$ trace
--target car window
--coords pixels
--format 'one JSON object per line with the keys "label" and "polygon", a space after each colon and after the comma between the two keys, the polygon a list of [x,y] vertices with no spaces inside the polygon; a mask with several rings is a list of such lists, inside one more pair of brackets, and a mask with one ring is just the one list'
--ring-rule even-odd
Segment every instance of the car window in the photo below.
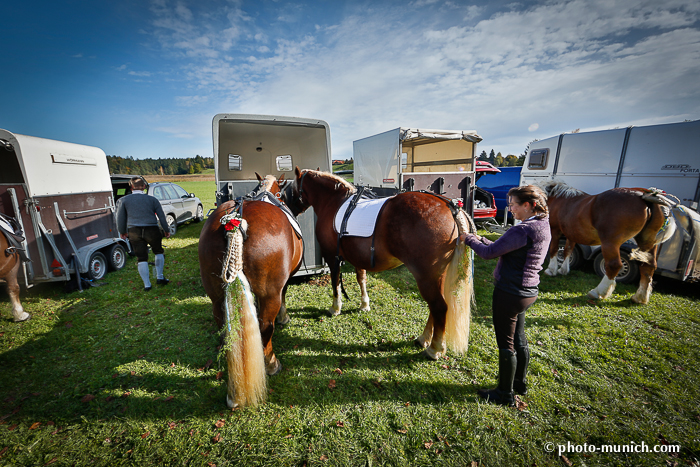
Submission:
{"label": "car window", "polygon": [[171,185],[172,189],[173,187],[174,189],[177,194],[179,198],[187,198],[190,196],[189,195],[184,189],[177,185]]}
{"label": "car window", "polygon": [[173,188],[172,185],[164,185],[163,188],[166,194],[166,199],[179,199],[179,197]]}
{"label": "car window", "polygon": [[165,199],[162,187],[158,186],[153,190],[153,195],[156,199],[161,200]]}

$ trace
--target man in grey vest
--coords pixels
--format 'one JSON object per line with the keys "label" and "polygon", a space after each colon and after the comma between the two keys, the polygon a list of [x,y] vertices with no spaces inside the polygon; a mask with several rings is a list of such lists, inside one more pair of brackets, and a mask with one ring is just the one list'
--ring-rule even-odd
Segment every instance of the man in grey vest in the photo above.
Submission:
{"label": "man in grey vest", "polygon": [[157,278],[156,283],[160,285],[167,285],[170,281],[164,277],[164,251],[162,245],[163,235],[160,228],[162,226],[165,238],[170,237],[170,231],[162,207],[157,199],[145,193],[146,185],[145,180],[140,177],[134,177],[129,181],[132,188],[132,194],[122,197],[117,212],[117,226],[123,240],[128,237],[133,251],[136,255],[138,260],[138,270],[144,284],[144,291],[152,290],[148,261],[148,245],[152,249],[155,255],[155,263]]}

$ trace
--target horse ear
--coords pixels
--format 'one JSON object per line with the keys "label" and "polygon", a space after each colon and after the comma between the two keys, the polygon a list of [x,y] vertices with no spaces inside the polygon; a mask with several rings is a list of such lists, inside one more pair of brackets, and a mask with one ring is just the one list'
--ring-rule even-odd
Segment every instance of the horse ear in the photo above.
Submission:
{"label": "horse ear", "polygon": [[263,180],[261,176],[256,172],[255,173],[255,174],[259,182],[262,182]]}
{"label": "horse ear", "polygon": [[295,166],[295,174],[297,178],[300,178],[301,176],[301,172],[298,166]]}
{"label": "horse ear", "polygon": [[285,179],[285,174],[281,174],[277,181],[279,182],[277,183],[283,182]]}
{"label": "horse ear", "polygon": [[317,167],[316,171],[320,171],[320,167]]}

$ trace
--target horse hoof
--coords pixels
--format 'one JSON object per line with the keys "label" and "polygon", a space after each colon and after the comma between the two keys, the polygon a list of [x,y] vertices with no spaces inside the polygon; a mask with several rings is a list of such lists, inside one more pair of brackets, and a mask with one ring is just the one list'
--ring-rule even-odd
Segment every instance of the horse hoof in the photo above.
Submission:
{"label": "horse hoof", "polygon": [[20,315],[20,318],[15,318],[14,321],[15,322],[17,323],[27,321],[31,319],[31,315],[25,312],[23,312],[23,315],[25,316]]}
{"label": "horse hoof", "polygon": [[369,305],[368,305],[364,307],[362,307],[358,310],[361,312],[367,312],[371,311],[371,309]]}
{"label": "horse hoof", "polygon": [[280,320],[278,320],[276,321],[276,325],[280,326],[284,326],[288,324],[291,320],[292,319],[288,316],[290,315],[285,315],[285,317]]}
{"label": "horse hoof", "polygon": [[282,364],[278,361],[280,360],[275,360],[274,364],[267,368],[266,367],[266,372],[268,376],[273,376],[279,373],[280,373],[283,368]]}
{"label": "horse hoof", "polygon": [[590,291],[589,291],[587,295],[588,298],[594,299],[598,299],[600,298],[596,290],[594,289]]}
{"label": "horse hoof", "polygon": [[332,308],[330,309],[329,310],[329,315],[332,317],[340,316],[341,312],[340,310],[336,310]]}
{"label": "horse hoof", "polygon": [[552,272],[548,269],[547,268],[544,272],[546,275],[550,276],[554,276],[557,274]]}
{"label": "horse hoof", "polygon": [[439,358],[440,354],[433,351],[432,351],[431,347],[427,347],[421,354],[427,358],[428,359],[433,361],[437,361]]}
{"label": "horse hoof", "polygon": [[238,407],[238,404],[233,402],[230,398],[228,394],[227,393],[226,402],[227,406],[231,409]]}
{"label": "horse hoof", "polygon": [[420,339],[416,338],[414,341],[414,345],[418,348],[420,349],[424,349],[428,347],[429,344],[427,343],[422,343]]}

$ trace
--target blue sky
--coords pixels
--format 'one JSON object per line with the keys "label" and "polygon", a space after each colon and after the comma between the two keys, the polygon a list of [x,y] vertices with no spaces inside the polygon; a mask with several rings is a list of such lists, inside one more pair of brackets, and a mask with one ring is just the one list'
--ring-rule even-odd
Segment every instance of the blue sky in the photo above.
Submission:
{"label": "blue sky", "polygon": [[4,91],[0,127],[13,132],[97,146],[109,154],[139,158],[211,156],[211,121],[216,113],[272,114],[323,119],[330,123],[333,158],[350,158],[354,140],[399,127],[477,131],[484,139],[478,149],[520,155],[531,141],[578,129],[589,130],[700,119],[700,3],[696,0],[583,0],[538,2],[417,0],[400,2],[323,0],[307,1],[170,0],[64,1],[27,0],[4,3],[1,43],[4,65],[0,80]]}

